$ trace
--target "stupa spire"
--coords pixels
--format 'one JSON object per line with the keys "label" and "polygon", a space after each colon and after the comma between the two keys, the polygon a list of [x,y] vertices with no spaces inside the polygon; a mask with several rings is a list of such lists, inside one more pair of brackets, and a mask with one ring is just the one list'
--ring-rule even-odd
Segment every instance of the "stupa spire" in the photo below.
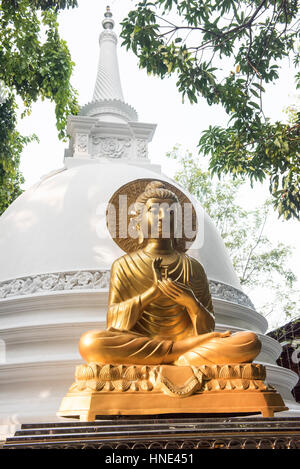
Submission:
{"label": "stupa spire", "polygon": [[116,45],[117,47],[117,36],[113,30],[114,26],[114,22],[109,6],[107,6],[102,23],[103,29],[99,37],[99,43],[100,47],[98,67],[97,75],[92,102],[95,102],[105,100],[110,100],[114,99],[124,101],[120,78],[117,54]]}
{"label": "stupa spire", "polygon": [[67,167],[99,160],[105,161],[110,160],[120,161],[135,165],[152,166],[148,157],[148,144],[152,139],[156,125],[138,122],[138,115],[134,108],[124,101],[121,85],[117,55],[117,37],[114,31],[114,20],[108,6],[102,22],[103,28],[99,38],[100,50],[96,82],[92,101],[82,107],[77,116],[68,116],[68,134],[70,138],[69,148],[65,152],[65,163]]}

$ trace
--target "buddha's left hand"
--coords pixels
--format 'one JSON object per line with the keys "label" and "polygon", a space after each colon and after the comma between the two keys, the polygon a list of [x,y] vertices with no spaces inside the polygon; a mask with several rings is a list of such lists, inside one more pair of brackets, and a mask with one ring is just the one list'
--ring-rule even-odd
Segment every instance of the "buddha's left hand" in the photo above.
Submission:
{"label": "buddha's left hand", "polygon": [[161,291],[163,293],[170,298],[176,303],[183,306],[187,307],[188,309],[192,309],[198,306],[198,302],[193,292],[189,287],[183,286],[177,282],[170,279],[164,279],[158,282],[158,287]]}

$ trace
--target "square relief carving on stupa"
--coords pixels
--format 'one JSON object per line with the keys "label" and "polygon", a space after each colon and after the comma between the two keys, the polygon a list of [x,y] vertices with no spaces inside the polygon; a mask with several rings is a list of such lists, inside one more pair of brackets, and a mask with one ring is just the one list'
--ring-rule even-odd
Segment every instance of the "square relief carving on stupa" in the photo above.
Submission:
{"label": "square relief carving on stupa", "polygon": [[102,137],[92,136],[92,156],[96,158],[102,158],[100,157],[111,158],[130,158],[131,152],[132,140],[129,138],[105,137]]}

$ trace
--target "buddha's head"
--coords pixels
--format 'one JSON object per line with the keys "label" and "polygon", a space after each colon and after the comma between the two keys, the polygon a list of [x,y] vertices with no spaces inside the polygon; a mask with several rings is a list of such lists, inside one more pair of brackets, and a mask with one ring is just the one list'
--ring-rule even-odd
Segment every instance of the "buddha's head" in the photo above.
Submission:
{"label": "buddha's head", "polygon": [[150,239],[175,239],[175,233],[177,232],[178,214],[180,207],[179,200],[175,193],[168,189],[166,189],[164,183],[161,181],[153,181],[147,185],[143,193],[140,194],[136,200],[134,205],[135,209],[136,228],[138,229],[139,241],[141,244],[145,238]]}
{"label": "buddha's head", "polygon": [[[183,191],[179,188],[166,181],[152,180],[147,178],[134,180],[119,188],[113,195],[108,204],[106,212],[107,227],[113,239],[122,250],[128,253],[133,252],[148,245],[147,251],[156,244],[159,250],[174,249],[180,252],[184,252],[188,250],[195,239],[197,234],[197,216],[192,203]],[[159,241],[147,243],[152,238]]]}

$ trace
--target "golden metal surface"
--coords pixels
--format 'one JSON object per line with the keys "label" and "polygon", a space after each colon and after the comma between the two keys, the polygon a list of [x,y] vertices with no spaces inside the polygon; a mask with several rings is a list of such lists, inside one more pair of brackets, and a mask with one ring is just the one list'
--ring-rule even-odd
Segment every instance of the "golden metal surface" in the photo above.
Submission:
{"label": "golden metal surface", "polygon": [[175,413],[222,413],[227,414],[261,412],[264,417],[272,417],[274,413],[287,409],[278,393],[270,386],[264,383],[266,371],[263,365],[249,363],[241,365],[204,365],[199,367],[191,366],[180,367],[172,365],[146,366],[131,365],[127,366],[100,365],[95,363],[77,366],[74,382],[62,402],[58,415],[64,417],[77,417],[84,421],[94,421],[98,415],[143,415]]}
{"label": "golden metal surface", "polygon": [[158,391],[174,397],[185,397],[198,392],[228,390],[272,390],[273,388],[265,384],[266,371],[263,365],[250,363],[235,365],[216,365],[188,366],[180,367],[172,365],[143,366],[139,365],[101,365],[96,362],[77,366],[75,374],[75,381],[68,392],[89,391],[105,392],[110,391],[124,392],[129,391]]}
{"label": "golden metal surface", "polygon": [[[134,194],[134,216],[137,238],[140,248],[132,251],[132,246],[115,239],[128,253],[115,261],[112,265],[106,330],[94,330],[86,332],[80,339],[79,348],[82,357],[88,364],[77,367],[75,381],[61,405],[58,416],[79,416],[83,420],[93,420],[96,415],[129,414],[151,414],[180,412],[227,413],[261,411],[264,416],[272,416],[275,411],[285,410],[281,397],[275,390],[264,383],[265,369],[260,365],[251,363],[261,350],[261,344],[254,332],[220,333],[215,331],[214,312],[207,278],[201,263],[184,253],[184,248],[175,237],[178,230],[172,204],[185,200],[178,189],[160,181],[139,180],[122,187],[122,195],[128,191],[132,200]],[[164,220],[169,222],[169,233],[165,235]],[[148,235],[155,232],[157,236]],[[116,200],[115,194],[111,200]]]}
{"label": "golden metal surface", "polygon": [[[256,335],[251,332],[240,332],[235,334],[214,332],[215,325],[212,302],[207,278],[201,263],[176,249],[177,241],[174,237],[176,230],[174,212],[170,211],[171,205],[184,199],[178,195],[178,189],[171,191],[170,185],[157,181],[153,181],[147,185],[143,182],[144,191],[136,197],[135,204],[138,238],[145,247],[129,253],[116,260],[112,266],[106,331],[89,331],[81,337],[79,347],[80,352],[85,361],[105,364],[166,364],[189,365],[240,363],[251,362],[259,353],[261,345]],[[141,180],[126,186],[130,193],[141,185]],[[168,218],[169,232],[166,237],[162,231],[162,224]],[[158,237],[152,237],[147,234],[156,232]]]}
{"label": "golden metal surface", "polygon": [[263,393],[258,391],[242,392],[236,391],[234,392],[224,391],[218,393],[214,392],[210,394],[204,393],[196,394],[189,396],[184,399],[180,399],[156,393],[141,393],[138,395],[130,393],[118,394],[111,393],[101,394],[95,392],[67,395],[63,400],[59,412],[56,414],[61,417],[78,418],[82,421],[95,421],[97,416],[108,415],[147,415],[184,413],[215,414],[230,414],[228,415],[240,414],[261,413],[263,417],[273,417],[276,412],[288,410],[285,406],[280,395],[274,391],[267,391]]}

